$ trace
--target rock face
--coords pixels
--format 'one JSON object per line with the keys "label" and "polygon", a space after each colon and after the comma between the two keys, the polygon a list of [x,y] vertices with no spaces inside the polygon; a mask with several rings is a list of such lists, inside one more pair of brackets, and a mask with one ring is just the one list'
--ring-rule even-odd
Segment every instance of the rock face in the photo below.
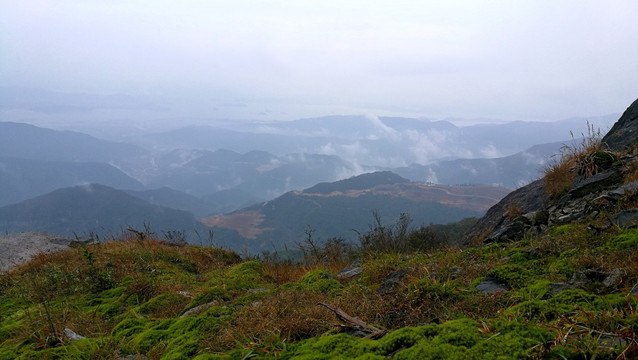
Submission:
{"label": "rock face", "polygon": [[[605,157],[606,162],[596,163],[596,173],[586,177],[581,175],[577,176],[570,189],[560,197],[549,199],[544,187],[544,179],[538,180],[513,192],[491,208],[468,232],[465,239],[467,243],[481,241],[485,243],[520,239],[527,233],[541,233],[549,226],[566,224],[585,219],[594,219],[602,213],[617,212],[624,199],[638,192],[638,180],[624,184],[626,176],[638,169],[638,99],[627,110],[602,140],[603,146],[612,151],[625,154],[619,157],[615,155]],[[634,226],[638,225],[638,209],[629,209],[625,206],[612,222],[621,227]]]}
{"label": "rock face", "polygon": [[635,100],[626,110],[618,121],[614,125],[601,141],[605,144],[609,150],[619,152],[624,150],[638,143],[638,100]]}
{"label": "rock face", "polygon": [[488,234],[489,241],[515,237],[524,230],[523,224],[507,214],[515,209],[523,214],[534,214],[544,209],[548,202],[548,199],[542,179],[533,182],[510,193],[498,203],[488,210],[485,216],[478,221],[469,231],[466,237],[466,242],[472,242]]}
{"label": "rock face", "polygon": [[57,252],[66,250],[78,244],[75,240],[44,232],[24,232],[5,235],[0,235],[0,272],[5,272],[18,265],[28,261],[38,254],[44,254]]}

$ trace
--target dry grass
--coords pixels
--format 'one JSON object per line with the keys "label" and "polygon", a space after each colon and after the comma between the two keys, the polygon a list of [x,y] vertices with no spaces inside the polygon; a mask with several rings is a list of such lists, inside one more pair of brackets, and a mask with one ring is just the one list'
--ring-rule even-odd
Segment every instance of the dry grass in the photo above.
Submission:
{"label": "dry grass", "polygon": [[521,208],[515,205],[511,205],[506,209],[505,216],[509,219],[514,219],[524,214]]}
{"label": "dry grass", "polygon": [[[563,145],[560,155],[550,160],[543,170],[545,188],[550,198],[557,198],[566,192],[573,184],[577,175],[585,177],[589,177],[595,174],[599,171],[599,166],[601,161],[607,161],[607,158],[613,159],[616,155],[603,151],[601,140],[602,136],[600,129],[594,129],[593,125],[587,122],[588,134],[582,134],[582,139],[579,143],[575,143],[571,145]],[[575,135],[570,132],[573,140]]]}
{"label": "dry grass", "polygon": [[214,334],[203,343],[209,351],[225,351],[234,347],[238,343],[246,344],[255,343],[267,343],[274,337],[279,341],[288,342],[297,341],[322,334],[331,328],[333,320],[330,313],[316,304],[327,300],[328,296],[298,289],[288,289],[279,291],[251,304],[246,305],[229,324],[220,331]]}

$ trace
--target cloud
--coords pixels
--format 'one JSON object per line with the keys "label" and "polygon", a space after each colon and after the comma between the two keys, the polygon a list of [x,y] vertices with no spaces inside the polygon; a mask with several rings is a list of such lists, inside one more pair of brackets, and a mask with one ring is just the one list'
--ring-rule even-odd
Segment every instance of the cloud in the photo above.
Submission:
{"label": "cloud", "polygon": [[4,85],[35,87],[51,90],[104,94],[119,93],[199,102],[201,106],[238,100],[251,104],[260,103],[263,108],[272,109],[271,118],[302,104],[320,116],[348,106],[360,113],[392,112],[441,116],[500,117],[508,119],[556,119],[577,115],[614,113],[634,100],[638,73],[638,48],[634,46],[638,23],[633,19],[638,3],[632,0],[620,0],[610,3],[597,1],[496,1],[485,3],[468,0],[374,3],[355,0],[346,2],[304,1],[258,1],[128,2],[23,0],[5,3],[0,18],[0,41],[3,45],[0,80]]}

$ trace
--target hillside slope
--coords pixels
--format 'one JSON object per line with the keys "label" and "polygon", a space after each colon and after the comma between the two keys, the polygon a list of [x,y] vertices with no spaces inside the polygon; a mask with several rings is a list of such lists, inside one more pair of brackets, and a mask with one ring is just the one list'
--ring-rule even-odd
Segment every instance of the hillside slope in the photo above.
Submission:
{"label": "hillside slope", "polygon": [[[382,252],[371,246],[354,251],[339,243],[331,243],[307,256],[304,263],[245,260],[230,252],[208,247],[162,245],[158,241],[137,239],[93,245],[41,256],[0,276],[0,359],[226,359],[501,359],[638,359],[638,234],[638,191],[630,185],[638,178],[636,137],[615,153],[588,141],[547,171],[545,178],[503,199],[479,222],[480,236],[469,246],[398,252]],[[414,241],[428,241],[428,232],[421,230],[408,236]],[[524,231],[503,232],[519,221]],[[374,239],[381,234],[376,228],[364,235]],[[382,240],[393,242],[405,240],[396,234]],[[547,194],[539,202],[532,195]],[[567,215],[552,220],[551,214]],[[537,212],[547,210],[547,218]]]}
{"label": "hillside slope", "polygon": [[403,213],[408,214],[416,227],[433,223],[447,223],[457,221],[467,217],[479,216],[509,192],[509,189],[487,186],[447,186],[419,183],[413,183],[390,172],[375,172],[332,183],[322,183],[305,190],[289,192],[273,200],[245,208],[228,214],[211,216],[200,220],[205,225],[214,228],[220,243],[227,244],[235,249],[245,246],[249,250],[257,252],[294,246],[306,236],[306,231],[312,229],[317,239],[327,239],[335,237],[351,240],[355,239],[358,233],[366,231],[374,220],[373,212],[377,211],[385,223],[395,221]]}
{"label": "hillside slope", "polygon": [[85,236],[94,233],[104,238],[118,237],[130,227],[142,231],[147,226],[159,233],[163,231],[180,231],[190,235],[194,229],[204,229],[195,219],[191,213],[155,205],[121,191],[103,185],[91,184],[62,189],[15,204],[0,207],[0,230],[8,233],[26,231],[43,231],[71,237],[75,234]]}
{"label": "hillside slope", "polygon": [[48,193],[57,189],[91,183],[99,183],[115,188],[139,190],[143,188],[142,184],[111,165],[103,163],[87,162],[67,162],[35,160],[20,158],[0,157],[0,206],[15,203]]}

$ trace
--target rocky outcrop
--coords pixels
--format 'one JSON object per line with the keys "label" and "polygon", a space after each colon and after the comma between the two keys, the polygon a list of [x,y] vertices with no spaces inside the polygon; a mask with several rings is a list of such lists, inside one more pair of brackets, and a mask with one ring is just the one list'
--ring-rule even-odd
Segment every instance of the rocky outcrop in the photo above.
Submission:
{"label": "rocky outcrop", "polygon": [[627,110],[602,140],[603,146],[620,154],[616,155],[602,150],[583,160],[594,170],[588,173],[580,171],[577,165],[571,170],[578,174],[569,189],[561,195],[549,200],[544,184],[545,179],[538,180],[511,193],[488,211],[485,216],[476,223],[466,235],[466,243],[518,240],[528,233],[539,233],[545,231],[548,226],[560,225],[598,217],[602,213],[616,213],[616,217],[609,220],[619,227],[638,226],[638,209],[628,208],[622,205],[628,197],[636,196],[638,192],[638,180],[625,184],[628,175],[635,176],[638,166],[638,99]]}
{"label": "rocky outcrop", "polygon": [[0,235],[0,272],[5,272],[20,264],[28,261],[38,254],[47,254],[67,250],[79,244],[76,240],[44,232],[24,232],[4,235]]}
{"label": "rocky outcrop", "polygon": [[628,107],[621,117],[604,137],[602,142],[609,150],[619,152],[623,151],[630,147],[638,145],[638,100],[636,100]]}
{"label": "rocky outcrop", "polygon": [[[545,208],[548,202],[548,199],[542,179],[533,182],[510,193],[498,203],[488,210],[485,216],[478,221],[469,231],[466,237],[466,242],[473,242],[479,240],[484,240],[491,241],[516,237],[524,232],[525,228],[524,224],[511,214],[519,213],[529,217],[532,214],[536,214]],[[538,213],[531,221],[535,221],[534,219],[542,214]]]}

